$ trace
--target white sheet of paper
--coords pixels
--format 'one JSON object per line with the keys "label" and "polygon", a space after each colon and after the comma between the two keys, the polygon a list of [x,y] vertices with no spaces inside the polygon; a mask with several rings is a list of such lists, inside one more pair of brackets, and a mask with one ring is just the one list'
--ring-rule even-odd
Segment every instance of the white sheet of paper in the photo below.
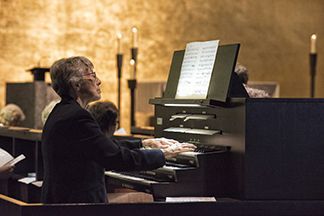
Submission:
{"label": "white sheet of paper", "polygon": [[213,41],[199,42],[193,42],[187,44],[181,68],[180,76],[176,95],[176,99],[205,99],[207,96],[209,85],[216,56],[219,43],[219,40],[211,40]]}
{"label": "white sheet of paper", "polygon": [[0,167],[7,163],[8,162],[13,159],[13,156],[9,153],[3,149],[1,147],[0,150]]}
{"label": "white sheet of paper", "polygon": [[36,186],[41,188],[43,183],[43,181],[35,181],[31,183]]}
{"label": "white sheet of paper", "polygon": [[8,162],[7,163],[7,164],[12,165],[14,165],[26,158],[22,153],[21,155],[20,155],[13,159]]}
{"label": "white sheet of paper", "polygon": [[23,154],[20,155],[15,158],[13,158],[13,156],[9,153],[3,149],[1,147],[0,149],[0,167],[8,164],[10,165],[14,165],[21,161],[22,160],[26,158]]}
{"label": "white sheet of paper", "polygon": [[25,184],[29,184],[35,181],[36,181],[36,177],[25,177],[20,179],[19,178],[18,182],[25,183]]}

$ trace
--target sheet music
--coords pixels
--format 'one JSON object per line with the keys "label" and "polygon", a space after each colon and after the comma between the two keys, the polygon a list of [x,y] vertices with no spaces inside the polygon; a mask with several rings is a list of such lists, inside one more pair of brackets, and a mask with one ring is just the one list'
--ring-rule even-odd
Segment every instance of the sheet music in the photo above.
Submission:
{"label": "sheet music", "polygon": [[18,156],[15,158],[9,153],[3,149],[1,147],[0,150],[0,167],[6,165],[10,165],[10,166],[14,165],[24,159],[25,159],[25,156],[22,154]]}
{"label": "sheet music", "polygon": [[0,148],[0,167],[4,165],[9,161],[13,159],[14,159],[12,155],[6,151],[4,149]]}
{"label": "sheet music", "polygon": [[6,163],[7,164],[11,165],[11,166],[16,164],[22,160],[26,158],[23,154],[21,154],[15,158],[11,160]]}
{"label": "sheet music", "polygon": [[193,42],[187,44],[182,64],[178,86],[176,95],[176,99],[205,99],[208,92],[209,84],[213,69],[217,51],[219,43],[219,40],[212,40],[214,41],[198,42]]}

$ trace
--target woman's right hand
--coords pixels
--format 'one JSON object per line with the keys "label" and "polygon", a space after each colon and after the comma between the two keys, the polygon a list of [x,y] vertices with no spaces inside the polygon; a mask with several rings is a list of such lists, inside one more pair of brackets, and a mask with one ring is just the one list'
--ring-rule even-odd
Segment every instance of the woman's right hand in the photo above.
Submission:
{"label": "woman's right hand", "polygon": [[174,144],[169,146],[169,147],[162,149],[161,149],[164,154],[165,158],[169,158],[176,157],[179,153],[186,152],[191,152],[195,150],[196,148],[196,146],[192,144],[188,143],[176,143]]}

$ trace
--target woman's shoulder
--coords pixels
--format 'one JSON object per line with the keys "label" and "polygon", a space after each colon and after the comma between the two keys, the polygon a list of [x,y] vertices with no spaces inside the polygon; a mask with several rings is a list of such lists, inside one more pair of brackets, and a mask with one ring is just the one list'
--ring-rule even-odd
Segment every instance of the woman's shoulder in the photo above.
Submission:
{"label": "woman's shoulder", "polygon": [[76,122],[73,120],[76,120],[82,118],[87,118],[91,117],[90,113],[85,109],[84,109],[76,102],[71,101],[67,102],[65,102],[63,101],[56,105],[55,109],[52,111],[53,113],[50,117],[50,119],[54,119],[57,121],[62,121],[67,122],[71,121],[71,123]]}
{"label": "woman's shoulder", "polygon": [[81,119],[86,119],[84,118],[89,119],[93,119],[90,113],[85,109],[80,106],[73,106],[71,110],[70,111],[71,118],[78,120]]}

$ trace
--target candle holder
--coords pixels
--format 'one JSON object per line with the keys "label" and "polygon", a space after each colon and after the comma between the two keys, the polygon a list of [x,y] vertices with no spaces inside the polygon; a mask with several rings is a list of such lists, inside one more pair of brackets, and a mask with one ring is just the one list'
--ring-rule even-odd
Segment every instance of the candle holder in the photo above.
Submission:
{"label": "candle holder", "polygon": [[315,90],[316,72],[317,56],[317,54],[315,53],[310,53],[310,94],[311,98],[314,98],[315,94]]}
{"label": "candle holder", "polygon": [[135,127],[136,126],[135,115],[135,102],[136,100],[135,95],[135,91],[137,84],[137,80],[135,79],[129,79],[128,82],[128,87],[130,90],[130,106],[131,104],[130,109],[131,107],[130,112],[130,124],[131,128]]}
{"label": "candle holder", "polygon": [[131,47],[131,59],[132,59],[136,62],[137,62],[138,48],[137,47],[133,47],[132,49]]}
{"label": "candle holder", "polygon": [[[117,82],[118,87],[116,88],[118,88],[117,93],[117,103],[118,109],[119,119],[121,119],[121,86],[122,70],[123,56],[124,55],[119,53],[116,55],[117,65],[117,74],[118,84]],[[120,125],[119,126],[120,128]]]}

